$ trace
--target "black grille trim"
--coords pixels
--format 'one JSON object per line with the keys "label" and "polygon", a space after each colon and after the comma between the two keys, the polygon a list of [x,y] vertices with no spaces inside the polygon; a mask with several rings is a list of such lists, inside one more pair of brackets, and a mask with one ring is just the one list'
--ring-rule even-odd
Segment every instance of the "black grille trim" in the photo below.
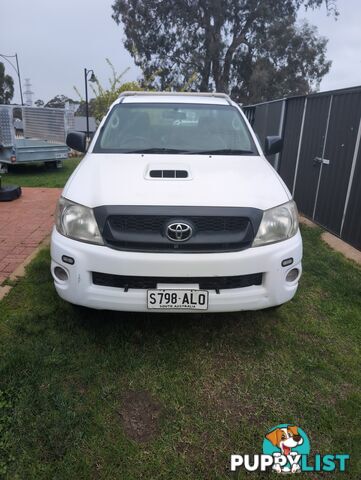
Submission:
{"label": "black grille trim", "polygon": [[[250,247],[257,231],[263,215],[262,210],[254,208],[232,207],[149,206],[101,206],[94,209],[96,219],[105,244],[112,248],[125,251],[160,252],[171,253],[207,253],[240,251]],[[191,226],[193,233],[192,237],[186,241],[176,242],[169,239],[166,234],[167,225],[177,222],[187,223]]]}
{"label": "black grille trim", "polygon": [[126,290],[131,289],[152,289],[157,288],[157,284],[199,284],[199,289],[211,290],[234,289],[247,287],[262,284],[263,274],[259,273],[246,275],[234,276],[204,277],[159,277],[137,276],[126,276],[102,273],[98,272],[92,272],[93,284],[101,286],[121,288]]}
{"label": "black grille trim", "polygon": [[[117,215],[115,216],[110,216],[108,221],[111,227],[115,228],[119,231],[130,232],[139,232],[143,233],[150,232],[161,232],[164,228],[164,224],[173,219],[169,216],[139,215]],[[211,216],[207,217],[201,216],[186,216],[185,221],[190,222],[197,231],[213,233],[218,232],[235,232],[247,228],[248,219],[241,217],[231,217]]]}

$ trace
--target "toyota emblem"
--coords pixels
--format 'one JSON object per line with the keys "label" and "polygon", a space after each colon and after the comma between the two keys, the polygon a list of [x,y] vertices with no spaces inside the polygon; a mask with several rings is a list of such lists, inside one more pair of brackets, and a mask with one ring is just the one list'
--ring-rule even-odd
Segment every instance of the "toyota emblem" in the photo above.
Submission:
{"label": "toyota emblem", "polygon": [[166,228],[166,234],[169,239],[173,241],[180,242],[188,240],[192,235],[193,230],[192,229],[192,228],[189,224],[180,222],[176,222],[169,224]]}

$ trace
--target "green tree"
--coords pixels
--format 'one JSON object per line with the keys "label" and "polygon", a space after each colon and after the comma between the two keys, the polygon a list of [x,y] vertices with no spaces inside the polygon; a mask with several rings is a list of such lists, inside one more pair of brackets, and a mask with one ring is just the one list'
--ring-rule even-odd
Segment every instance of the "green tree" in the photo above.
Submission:
{"label": "green tree", "polygon": [[10,75],[6,74],[5,73],[5,68],[4,64],[0,62],[0,104],[9,104],[13,97],[14,93],[14,83],[13,79]]}
{"label": "green tree", "polygon": [[[272,35],[268,38],[259,38],[257,43],[243,55],[234,60],[234,77],[243,79],[239,84],[234,83],[231,90],[232,96],[241,103],[254,103],[290,95],[304,95],[318,89],[320,80],[329,70],[331,62],[326,59],[325,52],[327,43],[327,39],[317,37],[317,28],[305,22],[297,26],[291,22],[283,21],[273,25],[271,31]],[[274,52],[270,56],[269,52]]]}
{"label": "green tree", "polygon": [[35,107],[44,107],[44,101],[40,99],[37,100],[33,103],[37,106]]}
{"label": "green tree", "polygon": [[143,89],[138,82],[131,81],[123,83],[117,86],[112,86],[108,89],[104,89],[98,81],[96,86],[92,87],[96,96],[94,100],[94,108],[93,110],[95,118],[99,121],[104,117],[112,103],[119,97],[122,92],[127,91],[138,91]]}
{"label": "green tree", "polygon": [[[103,86],[97,77],[90,85],[91,88],[96,98],[89,100],[89,115],[94,116],[99,121],[104,117],[112,103],[117,99],[122,92],[130,90],[131,91],[136,91],[143,90],[142,86],[137,82],[127,82],[123,83],[122,79],[125,74],[129,69],[129,67],[119,74],[117,72],[109,59],[105,59],[111,70],[111,75],[108,81],[108,86]],[[75,86],[74,88],[81,100],[80,104],[83,112],[83,108],[85,104],[84,100],[78,89]]]}
{"label": "green tree", "polygon": [[316,28],[306,24],[298,25],[296,20],[300,7],[317,8],[325,4],[329,13],[337,16],[335,2],[330,0],[178,0],[171,2],[152,0],[113,0],[113,18],[118,23],[123,22],[125,34],[125,46],[134,58],[136,64],[142,68],[145,78],[153,78],[152,85],[159,89],[173,88],[179,90],[186,85],[189,90],[215,90],[229,93],[238,100],[258,100],[291,93],[305,93],[318,87],[320,81],[330,68],[330,64],[325,55],[327,40],[318,36]]}
{"label": "green tree", "polygon": [[45,104],[45,107],[50,108],[65,108],[65,105],[67,102],[72,103],[79,103],[64,95],[60,94],[61,95],[57,95],[50,100]]}
{"label": "green tree", "polygon": [[[86,114],[86,105],[84,100],[81,100],[77,109],[75,113],[75,116],[85,116]],[[89,112],[89,116],[94,116],[95,111],[94,113],[95,99],[93,98],[91,98],[88,103]]]}

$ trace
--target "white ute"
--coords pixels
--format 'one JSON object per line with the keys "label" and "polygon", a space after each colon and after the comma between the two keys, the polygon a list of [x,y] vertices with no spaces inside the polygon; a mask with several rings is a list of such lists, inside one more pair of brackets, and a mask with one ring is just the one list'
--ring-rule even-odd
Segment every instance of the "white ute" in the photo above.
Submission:
{"label": "white ute", "polygon": [[[190,94],[183,93],[125,92],[111,107],[92,140],[84,158],[66,184],[58,205],[51,243],[51,270],[57,292],[64,299],[74,304],[100,309],[128,311],[219,312],[261,309],[280,305],[292,299],[296,292],[301,274],[302,245],[296,206],[286,186],[266,159],[255,135],[239,106],[226,95],[214,93]],[[69,132],[67,139],[68,146],[83,153],[86,149],[86,139],[83,133]],[[281,149],[282,141],[279,137],[266,137],[265,155],[277,153]]]}

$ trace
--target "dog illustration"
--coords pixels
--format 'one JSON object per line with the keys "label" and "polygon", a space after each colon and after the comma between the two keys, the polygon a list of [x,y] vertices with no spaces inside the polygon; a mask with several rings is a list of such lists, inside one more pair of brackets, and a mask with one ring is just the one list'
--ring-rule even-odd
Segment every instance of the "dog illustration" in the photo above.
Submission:
{"label": "dog illustration", "polygon": [[[281,454],[287,456],[292,454],[292,448],[293,448],[302,444],[303,440],[301,436],[298,431],[298,427],[294,426],[288,426],[284,428],[277,428],[267,434],[266,437],[274,446],[279,448]],[[273,468],[279,473],[283,472],[286,473],[294,473],[300,470],[300,466],[297,464],[293,464],[291,469],[288,465],[282,467],[278,464],[275,464]]]}

